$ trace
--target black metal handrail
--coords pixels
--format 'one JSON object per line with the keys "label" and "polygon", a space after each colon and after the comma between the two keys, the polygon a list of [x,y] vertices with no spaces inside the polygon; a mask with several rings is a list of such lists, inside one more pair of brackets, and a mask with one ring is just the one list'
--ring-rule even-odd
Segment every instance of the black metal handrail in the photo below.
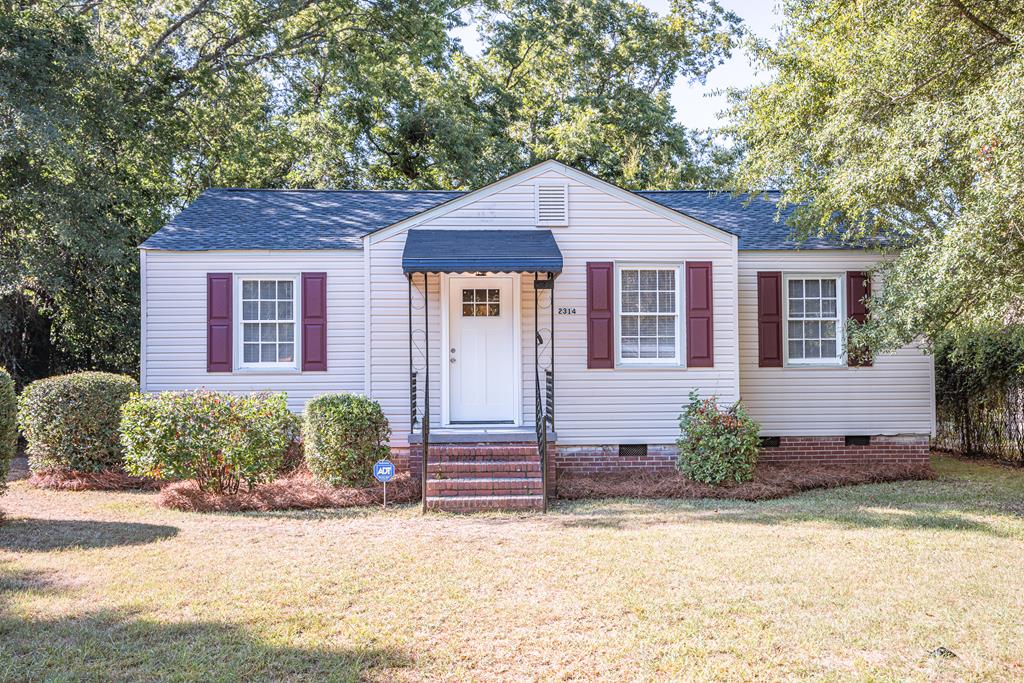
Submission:
{"label": "black metal handrail", "polygon": [[413,370],[410,375],[410,429],[414,429],[418,421],[417,416],[417,373]]}
{"label": "black metal handrail", "polygon": [[554,373],[551,369],[545,370],[546,402],[544,414],[548,426],[553,432],[554,428],[555,409],[554,394]]}

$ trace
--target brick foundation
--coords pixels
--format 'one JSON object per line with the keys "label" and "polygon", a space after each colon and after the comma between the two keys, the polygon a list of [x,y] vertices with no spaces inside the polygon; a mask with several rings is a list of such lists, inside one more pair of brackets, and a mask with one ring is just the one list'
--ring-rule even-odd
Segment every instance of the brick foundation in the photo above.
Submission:
{"label": "brick foundation", "polygon": [[573,446],[563,445],[557,447],[555,457],[556,467],[559,472],[569,472],[579,474],[596,474],[609,472],[637,470],[652,471],[674,471],[677,452],[675,445],[650,445],[646,456],[639,457],[631,456],[619,456],[617,446]]}
{"label": "brick foundation", "polygon": [[851,465],[872,463],[889,464],[927,464],[929,460],[929,438],[925,435],[901,435],[897,436],[872,436],[868,446],[845,446],[844,436],[828,437],[780,437],[780,446],[775,448],[762,448],[758,462],[782,464],[794,463]]}
{"label": "brick foundation", "polygon": [[[874,464],[925,464],[929,462],[929,438],[923,435],[873,436],[868,446],[845,446],[845,436],[825,437],[780,437],[780,447],[760,449],[759,462],[773,464],[835,464],[839,465]],[[555,458],[558,471],[582,474],[595,474],[642,469],[646,471],[674,471],[677,452],[675,445],[649,445],[647,455],[642,457],[619,456],[617,446],[572,446],[560,445]]]}
{"label": "brick foundation", "polygon": [[[439,497],[477,494],[515,496],[523,494],[539,495],[539,482],[500,481],[504,479],[539,476],[539,462],[524,468],[520,465],[486,465],[490,460],[522,460],[530,448],[524,444],[438,444],[432,448],[430,479],[447,476],[460,481],[479,476],[490,476],[497,479],[489,483],[466,482],[462,484],[428,481],[428,495]],[[927,464],[929,460],[929,438],[924,435],[902,435],[898,436],[872,436],[867,446],[846,446],[844,436],[820,437],[780,437],[779,447],[761,448],[759,463],[782,465],[791,464],[842,465],[897,464]],[[548,462],[548,496],[554,496],[558,473],[591,474],[637,471],[660,473],[674,472],[677,450],[674,444],[649,445],[646,456],[620,456],[618,446],[575,446],[550,444]],[[408,448],[393,449],[391,458],[399,471],[408,471],[418,480],[421,463],[421,445],[415,444]],[[454,461],[446,474],[435,464],[447,459]],[[479,501],[464,503],[464,509],[484,509]],[[510,499],[505,503],[529,507],[529,502],[518,502]],[[535,449],[528,459],[538,458]]]}

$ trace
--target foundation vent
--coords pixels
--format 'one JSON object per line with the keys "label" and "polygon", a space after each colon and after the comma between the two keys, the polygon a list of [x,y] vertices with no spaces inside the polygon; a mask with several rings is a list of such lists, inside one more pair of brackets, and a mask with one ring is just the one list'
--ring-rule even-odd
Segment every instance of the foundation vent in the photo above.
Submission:
{"label": "foundation vent", "polygon": [[618,455],[621,457],[646,457],[648,454],[648,446],[645,444],[624,444],[618,446]]}

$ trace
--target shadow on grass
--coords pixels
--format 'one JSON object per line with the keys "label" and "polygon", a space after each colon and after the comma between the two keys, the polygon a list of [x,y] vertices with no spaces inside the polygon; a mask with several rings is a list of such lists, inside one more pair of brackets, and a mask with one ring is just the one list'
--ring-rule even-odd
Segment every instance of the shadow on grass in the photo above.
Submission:
{"label": "shadow on grass", "polygon": [[18,552],[42,552],[72,548],[105,548],[130,545],[140,545],[170,538],[178,533],[178,528],[172,526],[127,522],[114,522],[82,520],[20,518],[4,521],[0,526],[0,549]]}
{"label": "shadow on grass", "polygon": [[807,523],[826,524],[840,528],[861,529],[928,530],[976,533],[1008,538],[1014,534],[975,517],[1007,514],[1007,510],[988,505],[919,503],[915,502],[898,503],[874,501],[869,498],[835,497],[829,498],[797,496],[786,500],[751,503],[731,501],[683,500],[626,500],[588,501],[579,509],[574,510],[575,504],[561,504],[558,510],[566,515],[559,523],[562,527],[580,529],[633,529],[680,523],[721,523],[769,526]]}
{"label": "shadow on grass", "polygon": [[[755,504],[754,509],[739,510],[730,509],[707,512],[694,511],[695,517],[692,521],[738,524],[756,524],[768,526],[779,524],[824,523],[847,528],[931,529],[951,531],[970,531],[1003,538],[1013,535],[986,523],[957,513],[947,512],[940,513],[903,508],[870,510],[859,508],[814,511],[804,510],[794,511],[758,508]],[[644,513],[594,510],[583,517],[561,521],[566,528],[597,528],[626,529],[653,526],[679,522],[664,516],[670,510],[665,509]]]}
{"label": "shadow on grass", "polygon": [[394,646],[363,645],[330,647],[318,641],[309,647],[270,642],[236,624],[202,621],[161,622],[138,611],[106,609],[41,618],[27,617],[10,608],[16,593],[47,595],[68,589],[57,573],[35,572],[0,572],[0,676],[0,680],[88,680],[117,681],[164,680],[189,681],[358,681],[370,679],[388,680],[396,670],[413,666],[413,659],[403,650]]}

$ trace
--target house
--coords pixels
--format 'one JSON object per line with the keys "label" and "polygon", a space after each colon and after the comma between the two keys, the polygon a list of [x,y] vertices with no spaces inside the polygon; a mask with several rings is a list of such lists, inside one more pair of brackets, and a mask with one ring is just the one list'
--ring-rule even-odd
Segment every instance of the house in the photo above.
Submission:
{"label": "house", "polygon": [[[871,270],[882,255],[817,238],[798,244],[776,217],[775,196],[745,199],[701,191],[631,192],[551,160],[472,192],[211,189],[141,246],[142,338],[141,384],[144,392],[205,387],[232,391],[285,390],[294,411],[323,392],[360,392],[379,401],[390,421],[396,463],[425,478],[428,504],[438,508],[541,507],[557,473],[673,467],[680,409],[692,388],[727,403],[740,399],[763,427],[762,461],[844,463],[925,462],[935,419],[932,358],[914,345],[858,363],[845,352],[845,321],[864,317]],[[430,455],[426,474],[422,467],[424,446]]]}

